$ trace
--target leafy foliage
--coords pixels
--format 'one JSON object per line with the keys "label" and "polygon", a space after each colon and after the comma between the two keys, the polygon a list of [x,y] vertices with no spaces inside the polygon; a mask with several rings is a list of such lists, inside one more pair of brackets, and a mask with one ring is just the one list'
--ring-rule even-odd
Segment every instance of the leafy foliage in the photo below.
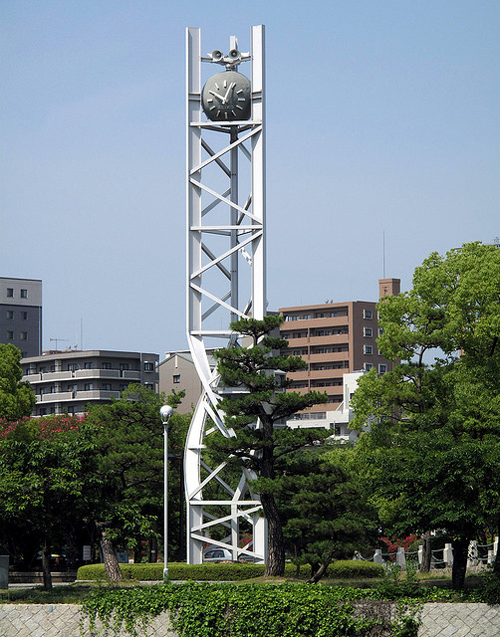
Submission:
{"label": "leafy foliage", "polygon": [[[5,423],[0,433],[0,517],[2,521],[4,538],[12,538],[15,544],[15,534],[28,533],[37,548],[43,547],[43,555],[50,555],[52,545],[66,542],[65,532],[79,525],[93,505],[96,491],[95,470],[95,438],[93,428],[80,418],[65,416],[54,416],[43,419],[22,419],[16,422]],[[47,562],[44,566],[44,582],[46,587],[52,587]]]}
{"label": "leafy foliage", "polygon": [[298,637],[302,636],[335,637],[356,637],[374,625],[374,621],[354,617],[354,610],[343,590],[339,596],[337,589],[304,585],[261,585],[243,584],[239,586],[189,583],[185,585],[143,587],[125,591],[99,591],[84,603],[84,615],[91,631],[95,628],[95,622],[99,618],[106,629],[112,628],[116,636],[122,627],[137,635],[137,628],[144,628],[151,618],[169,609],[176,631],[186,637],[248,637],[250,626],[252,637]]}
{"label": "leafy foliage", "polygon": [[36,403],[36,398],[34,392],[29,383],[21,381],[23,374],[20,362],[22,357],[20,351],[11,344],[4,344],[0,343],[0,419],[10,420],[14,421],[30,415]]}
{"label": "leafy foliage", "polygon": [[372,422],[371,432],[362,434],[356,448],[359,464],[364,470],[383,523],[398,534],[442,528],[454,535],[454,586],[464,586],[467,543],[477,534],[494,528],[500,518],[500,451],[498,443],[500,432],[500,301],[500,249],[475,243],[450,252],[444,258],[434,253],[415,271],[412,291],[383,299],[378,306],[383,333],[378,346],[386,357],[400,361],[393,371],[380,377],[373,371],[361,378],[352,402],[355,413],[354,425],[360,428],[367,420]]}
{"label": "leafy foliage", "polygon": [[375,540],[377,531],[377,516],[374,508],[366,502],[359,478],[352,465],[352,449],[339,447],[322,452],[315,450],[302,450],[292,457],[278,482],[279,486],[280,505],[286,517],[285,535],[295,555],[295,563],[308,563],[311,567],[311,582],[318,582],[334,560],[346,559]]}
{"label": "leafy foliage", "polygon": [[[159,415],[160,407],[166,402],[176,407],[185,393],[173,394],[167,398],[141,385],[130,385],[118,401],[105,405],[94,405],[90,410],[87,420],[99,430],[96,442],[96,451],[98,460],[97,473],[101,481],[100,504],[95,514],[97,519],[105,522],[107,537],[117,546],[126,546],[136,552],[137,561],[141,561],[143,543],[161,537],[163,508],[163,430]],[[178,488],[184,440],[190,416],[174,414],[169,422],[169,447],[179,462],[170,462],[169,499],[170,505],[169,544],[176,552],[180,549],[179,528],[183,501]]]}

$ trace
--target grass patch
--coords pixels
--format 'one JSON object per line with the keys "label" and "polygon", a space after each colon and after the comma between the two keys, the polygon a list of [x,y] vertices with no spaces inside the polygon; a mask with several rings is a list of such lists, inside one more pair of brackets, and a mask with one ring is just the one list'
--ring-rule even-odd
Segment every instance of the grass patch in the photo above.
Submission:
{"label": "grass patch", "polygon": [[63,586],[54,586],[52,590],[48,591],[39,586],[28,588],[16,588],[0,592],[0,603],[46,604],[80,604],[89,597],[96,588],[96,584],[88,584],[84,585],[78,584],[71,584]]}

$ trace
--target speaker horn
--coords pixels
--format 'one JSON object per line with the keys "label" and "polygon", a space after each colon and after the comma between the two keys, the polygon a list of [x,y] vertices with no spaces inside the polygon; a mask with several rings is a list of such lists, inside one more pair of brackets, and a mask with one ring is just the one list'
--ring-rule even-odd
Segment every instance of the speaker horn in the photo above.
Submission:
{"label": "speaker horn", "polygon": [[241,60],[241,53],[236,49],[231,49],[229,52],[229,58],[232,60],[230,61],[236,62]]}
{"label": "speaker horn", "polygon": [[211,55],[212,55],[212,60],[216,62],[221,61],[223,57],[223,53],[219,50],[214,50]]}

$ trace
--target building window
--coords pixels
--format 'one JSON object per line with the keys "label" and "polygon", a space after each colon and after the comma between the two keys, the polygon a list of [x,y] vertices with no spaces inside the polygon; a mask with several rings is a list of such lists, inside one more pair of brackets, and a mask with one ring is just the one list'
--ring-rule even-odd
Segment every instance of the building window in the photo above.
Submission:
{"label": "building window", "polygon": [[122,371],[131,369],[129,363],[120,363],[120,370]]}
{"label": "building window", "polygon": [[28,338],[28,333],[24,331],[23,331],[21,332],[20,333],[20,340],[27,340]]}
{"label": "building window", "polygon": [[22,320],[27,320],[28,318],[28,312],[24,311],[23,312],[22,310],[21,315]]}
{"label": "building window", "polygon": [[107,383],[104,383],[102,388],[103,388],[104,391],[111,391],[111,384]]}
{"label": "building window", "polygon": [[93,383],[85,383],[84,386],[84,391],[92,391],[93,389]]}
{"label": "building window", "polygon": [[85,362],[84,365],[84,369],[93,369],[93,362]]}
{"label": "building window", "polygon": [[102,362],[101,367],[103,369],[111,369],[111,363],[109,362]]}
{"label": "building window", "polygon": [[68,371],[76,371],[78,368],[78,364],[76,363],[68,363]]}
{"label": "building window", "polygon": [[364,349],[363,347],[364,353],[366,355],[372,355],[373,353],[373,347],[370,345],[364,345]]}
{"label": "building window", "polygon": [[14,332],[12,331],[7,331],[7,339],[9,340],[13,340],[14,338]]}
{"label": "building window", "polygon": [[9,309],[6,313],[6,317],[9,321],[10,320],[14,318],[14,312],[10,310]]}
{"label": "building window", "polygon": [[387,364],[379,364],[378,369],[379,373],[381,374],[385,374],[387,371]]}
{"label": "building window", "polygon": [[373,329],[370,327],[364,327],[363,329],[363,333],[364,337],[373,337]]}
{"label": "building window", "polygon": [[154,387],[153,383],[144,383],[144,387],[145,387],[151,390],[154,390]]}
{"label": "building window", "polygon": [[154,370],[154,363],[152,362],[144,362],[144,371],[149,372],[153,372]]}
{"label": "building window", "polygon": [[21,289],[20,292],[20,297],[23,298],[28,298],[28,290],[26,289]]}
{"label": "building window", "polygon": [[371,363],[364,363],[364,370],[367,371],[371,370],[373,368],[373,364]]}
{"label": "building window", "polygon": [[173,377],[173,383],[176,384],[180,383],[181,376],[179,375],[181,374],[174,374]]}
{"label": "building window", "polygon": [[14,295],[14,289],[12,288],[7,288],[7,297],[8,297],[12,298]]}
{"label": "building window", "polygon": [[373,318],[373,314],[372,310],[368,309],[364,309],[363,312],[363,318],[366,319],[371,319]]}

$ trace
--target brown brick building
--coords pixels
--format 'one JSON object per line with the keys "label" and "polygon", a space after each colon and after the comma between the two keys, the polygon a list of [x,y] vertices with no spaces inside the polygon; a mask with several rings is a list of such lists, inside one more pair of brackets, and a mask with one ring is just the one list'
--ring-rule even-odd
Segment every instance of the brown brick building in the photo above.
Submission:
{"label": "brown brick building", "polygon": [[[391,370],[393,364],[379,353],[376,341],[379,335],[376,302],[356,301],[347,302],[280,308],[279,312],[286,318],[281,327],[281,336],[289,342],[288,352],[294,355],[300,355],[307,363],[307,369],[290,375],[292,382],[291,390],[305,393],[310,390],[326,391],[329,398],[328,403],[315,406],[308,411],[312,415],[319,412],[337,411],[343,401],[343,374],[361,370],[368,370],[374,367],[381,373]],[[400,279],[380,279],[379,284],[379,297],[399,294],[400,289]]]}

